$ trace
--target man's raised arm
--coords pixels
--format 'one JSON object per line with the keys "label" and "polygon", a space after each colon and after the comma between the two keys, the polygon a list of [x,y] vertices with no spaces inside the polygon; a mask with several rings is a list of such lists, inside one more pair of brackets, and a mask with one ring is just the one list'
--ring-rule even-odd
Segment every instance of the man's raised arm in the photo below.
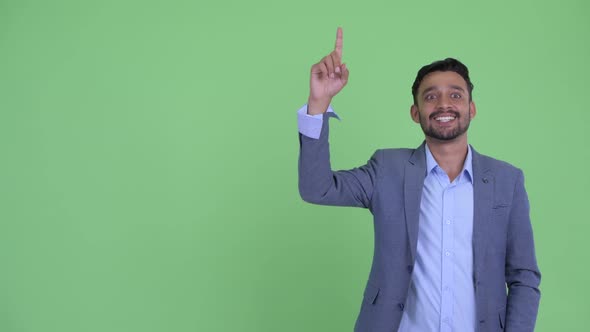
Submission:
{"label": "man's raised arm", "polygon": [[342,29],[338,28],[335,46],[334,50],[311,67],[310,92],[307,108],[307,114],[311,116],[321,115],[320,122],[321,128],[319,137],[309,137],[301,133],[299,134],[300,144],[299,171],[299,191],[303,200],[314,204],[345,206],[353,206],[369,208],[370,204],[378,167],[378,151],[374,154],[367,164],[361,167],[343,171],[331,171],[328,136],[329,132],[328,119],[334,113],[326,113],[333,97],[341,91],[348,81],[349,73],[348,69],[342,61],[343,35]]}

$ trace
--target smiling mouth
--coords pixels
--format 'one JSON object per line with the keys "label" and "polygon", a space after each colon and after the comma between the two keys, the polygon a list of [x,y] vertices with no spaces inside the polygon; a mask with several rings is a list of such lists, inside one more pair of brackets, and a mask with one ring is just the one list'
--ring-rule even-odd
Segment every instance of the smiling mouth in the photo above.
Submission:
{"label": "smiling mouth", "polygon": [[441,122],[449,122],[455,119],[455,116],[441,116],[439,117],[435,117],[435,120]]}

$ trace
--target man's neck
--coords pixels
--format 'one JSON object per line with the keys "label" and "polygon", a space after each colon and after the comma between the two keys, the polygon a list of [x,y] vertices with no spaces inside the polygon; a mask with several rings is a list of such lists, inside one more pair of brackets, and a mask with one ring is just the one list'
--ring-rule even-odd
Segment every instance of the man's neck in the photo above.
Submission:
{"label": "man's neck", "polygon": [[451,182],[459,175],[463,168],[466,157],[468,152],[467,135],[465,134],[453,140],[447,141],[438,140],[430,137],[426,137],[426,143],[438,165],[443,169],[448,176]]}

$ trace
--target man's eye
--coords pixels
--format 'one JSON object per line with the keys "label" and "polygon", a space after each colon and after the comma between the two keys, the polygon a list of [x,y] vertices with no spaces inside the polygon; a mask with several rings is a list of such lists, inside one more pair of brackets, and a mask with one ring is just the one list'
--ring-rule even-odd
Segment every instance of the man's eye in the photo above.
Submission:
{"label": "man's eye", "polygon": [[432,100],[436,98],[436,96],[434,95],[427,95],[423,98],[426,100]]}
{"label": "man's eye", "polygon": [[455,99],[460,99],[462,96],[458,93],[454,93],[450,95],[452,96],[451,97]]}

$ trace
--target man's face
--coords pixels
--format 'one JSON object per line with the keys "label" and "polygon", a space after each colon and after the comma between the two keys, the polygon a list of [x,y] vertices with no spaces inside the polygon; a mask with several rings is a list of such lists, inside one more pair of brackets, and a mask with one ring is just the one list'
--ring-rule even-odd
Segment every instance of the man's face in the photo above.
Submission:
{"label": "man's face", "polygon": [[457,73],[450,71],[436,71],[425,76],[418,89],[416,100],[417,104],[411,106],[411,114],[412,118],[415,122],[420,124],[426,136],[437,140],[446,141],[450,141],[464,136],[467,131],[471,120],[476,114],[475,104],[471,101],[465,80]]}

